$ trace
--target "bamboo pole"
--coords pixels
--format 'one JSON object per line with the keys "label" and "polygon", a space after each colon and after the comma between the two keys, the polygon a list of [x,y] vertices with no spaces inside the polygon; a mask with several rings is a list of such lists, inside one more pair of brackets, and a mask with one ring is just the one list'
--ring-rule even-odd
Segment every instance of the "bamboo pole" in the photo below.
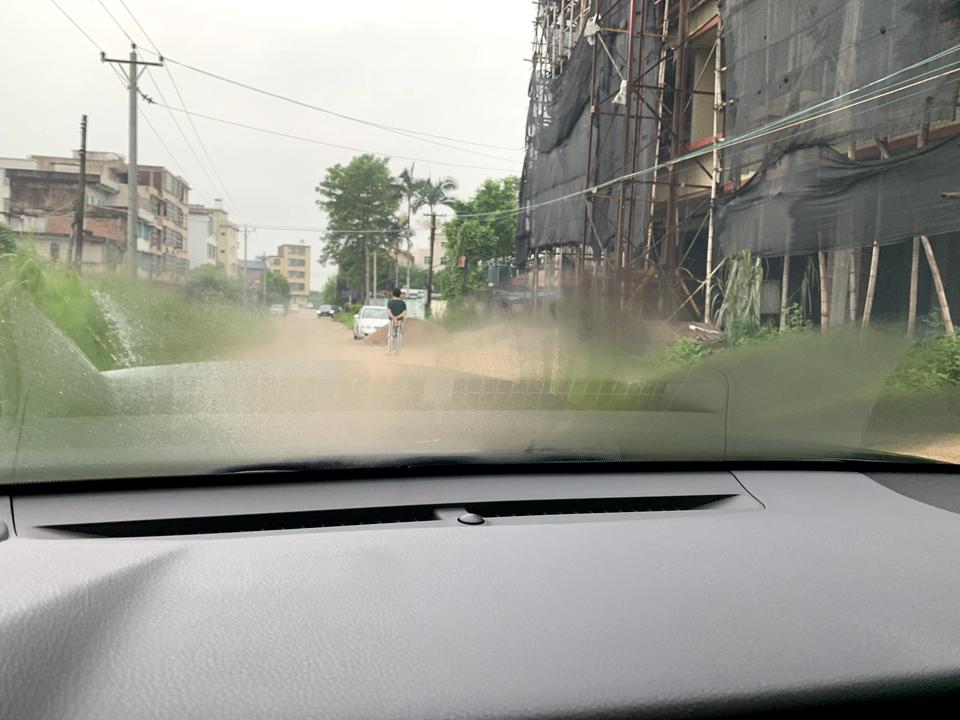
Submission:
{"label": "bamboo pole", "polygon": [[824,335],[829,332],[830,307],[830,301],[828,269],[828,258],[826,252],[818,251],[818,261],[820,281],[821,331]]}
{"label": "bamboo pole", "polygon": [[919,237],[914,237],[912,243],[912,254],[909,297],[907,328],[907,335],[912,338],[915,334],[915,330],[917,311],[918,277],[919,267],[919,254],[920,242]]}
{"label": "bamboo pole", "polygon": [[780,312],[780,332],[786,331],[787,317],[786,309],[789,298],[789,285],[790,263],[791,259],[789,254],[785,254],[783,260],[783,267],[781,287]]}
{"label": "bamboo pole", "polygon": [[930,269],[943,318],[946,334],[951,337],[956,336],[944,287],[932,246],[928,236],[922,235],[918,237],[922,244]]}
{"label": "bamboo pole", "polygon": [[[878,275],[878,267],[880,250],[879,241],[879,235],[881,216],[878,196],[875,226],[875,236],[871,251],[870,267],[863,314],[862,327],[864,331],[869,328]],[[881,158],[886,159],[890,157],[887,145],[883,142],[878,141],[878,146],[880,150]]]}

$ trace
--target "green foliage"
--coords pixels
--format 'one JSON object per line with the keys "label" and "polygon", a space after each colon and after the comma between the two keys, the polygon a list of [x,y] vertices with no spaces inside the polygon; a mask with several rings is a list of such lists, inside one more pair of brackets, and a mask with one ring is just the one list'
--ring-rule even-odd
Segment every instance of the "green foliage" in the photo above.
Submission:
{"label": "green foliage", "polygon": [[439,321],[445,328],[452,330],[463,329],[476,326],[478,319],[478,314],[475,305],[470,301],[460,297],[446,300],[446,306],[443,314]]}
{"label": "green foliage", "polygon": [[336,277],[329,277],[326,281],[319,295],[319,302],[323,304],[329,304],[335,306],[339,304],[339,289]]}
{"label": "green foliage", "polygon": [[761,259],[752,257],[750,251],[744,251],[727,261],[725,271],[718,280],[718,288],[722,300],[717,316],[717,322],[723,330],[727,339],[734,342],[757,335],[761,331],[760,318],[760,294],[763,275]]}
{"label": "green foliage", "polygon": [[290,292],[289,282],[283,274],[268,270],[266,276],[266,305],[279,304],[289,304]]}
{"label": "green foliage", "polygon": [[263,339],[269,330],[261,310],[254,306],[246,308],[241,304],[210,298],[191,297],[186,289],[141,281],[131,282],[115,275],[104,275],[93,280],[98,289],[108,295],[119,307],[134,331],[135,350],[142,366],[223,359],[236,349]]}
{"label": "green foliage", "polygon": [[[356,157],[346,166],[338,164],[328,169],[325,178],[314,188],[320,196],[316,203],[328,214],[330,231],[326,234],[324,247],[318,262],[337,265],[341,285],[361,293],[365,285],[365,253],[380,252],[378,260],[392,257],[397,237],[396,231],[402,229],[396,218],[401,199],[401,191],[390,174],[387,160],[366,154]],[[384,265],[384,271],[392,273],[392,266],[388,261],[377,265]],[[348,230],[364,230],[364,234],[341,232]],[[384,231],[381,235],[369,231]]]}
{"label": "green foliage", "polygon": [[928,338],[916,344],[906,355],[891,378],[888,387],[895,392],[935,391],[943,388],[960,386],[960,339],[943,335],[936,335]]}
{"label": "green foliage", "polygon": [[[15,296],[24,297],[35,304],[61,332],[73,341],[99,370],[112,369],[120,352],[120,347],[90,287],[69,267],[51,265],[37,254],[33,246],[25,245],[6,255],[0,261],[0,312],[5,313],[9,303]],[[10,320],[16,322],[14,315]]]}
{"label": "green foliage", "polygon": [[[482,261],[511,259],[514,255],[519,191],[519,179],[513,176],[500,179],[486,179],[470,199],[465,201],[454,201],[451,205],[457,215],[444,226],[448,241],[448,254],[453,255],[456,250],[456,256],[467,255],[473,256]],[[461,252],[456,246],[459,241],[462,227],[469,224],[478,225],[487,229],[488,233],[483,236],[483,242],[474,246],[470,252]],[[459,216],[484,214],[493,213],[490,218],[464,218]],[[468,239],[475,242],[476,235],[466,235]]]}
{"label": "green foliage", "polygon": [[712,347],[688,338],[680,338],[667,346],[660,359],[660,364],[669,367],[683,367],[691,365],[709,356],[713,351]]}
{"label": "green foliage", "polygon": [[812,328],[812,323],[807,317],[803,305],[798,303],[794,303],[785,307],[783,311],[786,317],[785,327],[786,331],[793,331],[804,330]]}
{"label": "green foliage", "polygon": [[15,238],[13,233],[7,225],[0,223],[0,256],[13,253],[16,248]]}
{"label": "green foliage", "polygon": [[186,285],[186,291],[189,299],[216,302],[239,303],[243,301],[243,285],[239,280],[229,277],[225,270],[211,265],[202,265],[191,270],[188,275]]}

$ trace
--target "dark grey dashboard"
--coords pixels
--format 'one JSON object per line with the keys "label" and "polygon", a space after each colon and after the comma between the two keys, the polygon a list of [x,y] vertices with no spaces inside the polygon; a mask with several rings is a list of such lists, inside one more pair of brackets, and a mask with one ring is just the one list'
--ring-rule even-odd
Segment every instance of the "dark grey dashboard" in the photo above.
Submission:
{"label": "dark grey dashboard", "polygon": [[[692,715],[782,708],[960,684],[960,515],[892,490],[861,473],[828,471],[599,474],[578,474],[293,483],[109,493],[18,494],[0,501],[0,579],[0,717],[5,718],[544,718]],[[469,510],[485,518],[479,526],[458,521]]]}

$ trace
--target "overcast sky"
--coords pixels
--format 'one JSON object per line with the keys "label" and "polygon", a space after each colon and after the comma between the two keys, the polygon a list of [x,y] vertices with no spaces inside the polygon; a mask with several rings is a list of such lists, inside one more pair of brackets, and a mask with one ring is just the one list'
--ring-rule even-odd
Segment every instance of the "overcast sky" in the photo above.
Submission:
{"label": "overcast sky", "polygon": [[[451,175],[458,179],[465,197],[485,178],[519,173],[525,124],[534,3],[524,0],[290,0],[124,0],[157,47],[170,58],[321,107],[387,125],[514,149],[468,148],[497,157],[484,157],[383,131],[268,98],[169,64],[188,110],[283,132],[396,156],[417,157],[416,174]],[[48,0],[0,0],[0,67],[4,67],[4,110],[0,118],[0,156],[21,157],[31,154],[67,154],[79,145],[79,118],[85,112],[89,116],[88,149],[127,153],[127,92],[109,68],[100,63],[98,51]],[[192,186],[191,202],[209,203],[221,196],[232,218],[242,223],[316,227],[325,223],[313,190],[329,165],[348,162],[355,153],[268,135],[196,118],[196,126],[223,184],[209,168],[205,174],[165,109],[146,106],[145,111],[171,152],[167,152],[148,127],[141,121],[139,158],[143,164],[161,164],[185,175]],[[130,43],[97,0],[56,0],[59,5],[112,57],[126,57]],[[306,240],[319,251],[317,234],[259,230],[250,237],[249,256],[273,252],[279,243]],[[159,99],[154,79],[170,105],[181,105],[165,70],[156,68],[140,81],[145,93]],[[102,0],[120,23],[144,49],[151,47],[119,0]],[[201,162],[206,158],[185,116],[177,116]],[[330,271],[314,266],[313,287],[317,290]],[[411,161],[392,159],[391,166],[396,174]],[[490,168],[448,167],[439,163]]]}

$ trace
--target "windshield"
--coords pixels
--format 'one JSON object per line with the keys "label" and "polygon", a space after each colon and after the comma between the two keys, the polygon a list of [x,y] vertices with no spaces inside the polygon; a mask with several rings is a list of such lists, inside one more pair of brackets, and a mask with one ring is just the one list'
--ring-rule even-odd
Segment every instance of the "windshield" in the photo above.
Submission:
{"label": "windshield", "polygon": [[[841,458],[888,453],[954,462],[960,455],[960,350],[953,321],[960,305],[960,14],[954,0],[825,0],[816,4],[775,0],[621,0],[284,2],[276,3],[5,0],[8,35],[0,47],[7,103],[0,143],[0,482],[171,475],[315,462],[446,459],[459,462]],[[37,38],[58,53],[37,55]]]}

